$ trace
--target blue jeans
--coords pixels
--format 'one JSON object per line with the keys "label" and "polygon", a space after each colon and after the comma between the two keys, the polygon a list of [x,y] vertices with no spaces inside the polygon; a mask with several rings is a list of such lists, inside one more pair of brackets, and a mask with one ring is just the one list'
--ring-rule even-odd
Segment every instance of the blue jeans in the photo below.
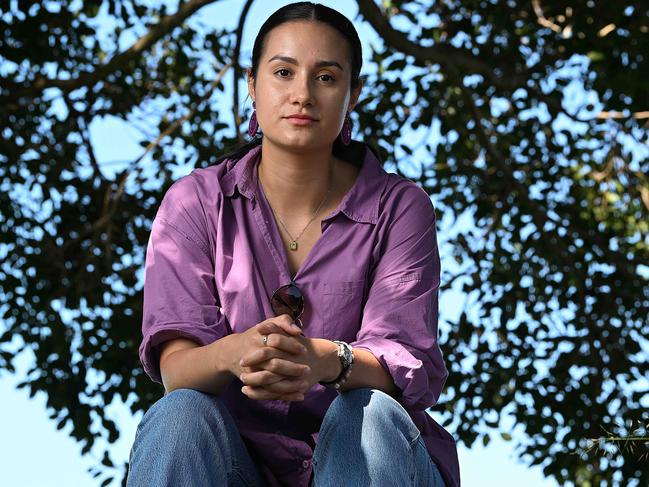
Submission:
{"label": "blue jeans", "polygon": [[[255,487],[264,485],[258,470],[250,456],[231,416],[224,405],[217,397],[190,389],[178,389],[160,399],[147,411],[138,427],[129,460],[128,487],[153,486],[240,486]],[[313,458],[313,486],[419,486],[444,487],[444,483],[435,463],[431,460],[418,430],[403,407],[388,395],[378,390],[363,388],[342,393],[332,402],[324,418]]]}

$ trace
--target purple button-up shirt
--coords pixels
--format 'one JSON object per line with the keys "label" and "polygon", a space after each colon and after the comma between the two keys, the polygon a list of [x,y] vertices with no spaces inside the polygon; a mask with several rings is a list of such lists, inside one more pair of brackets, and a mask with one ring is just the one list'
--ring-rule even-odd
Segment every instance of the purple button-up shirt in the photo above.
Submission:
{"label": "purple button-up shirt", "polygon": [[[321,235],[293,278],[306,298],[302,319],[305,337],[344,340],[354,347],[370,351],[390,374],[401,393],[397,398],[412,417],[448,486],[459,486],[459,467],[454,439],[424,411],[437,402],[448,374],[438,343],[438,294],[440,271],[433,204],[425,191],[408,179],[386,172],[371,151],[367,149],[356,180],[337,208],[321,221]],[[220,164],[197,170],[175,182],[165,194],[154,221],[147,248],[144,290],[143,339],[139,353],[146,373],[160,384],[159,347],[164,341],[183,336],[205,346],[231,333],[239,333],[274,315],[268,298],[291,279],[284,246],[269,205],[257,180],[257,168],[261,153],[260,145],[238,160],[226,160]],[[269,485],[308,485],[311,472],[311,460],[323,417],[337,392],[316,384],[301,402],[251,400],[240,391],[242,383],[237,379],[220,395],[232,415],[249,450]]]}

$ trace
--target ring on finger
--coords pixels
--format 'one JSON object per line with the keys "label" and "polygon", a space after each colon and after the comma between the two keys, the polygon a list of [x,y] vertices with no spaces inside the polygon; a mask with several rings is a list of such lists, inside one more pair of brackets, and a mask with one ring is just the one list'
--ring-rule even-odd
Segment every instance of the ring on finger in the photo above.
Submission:
{"label": "ring on finger", "polygon": [[268,340],[268,335],[262,335],[262,341],[264,346],[267,346]]}

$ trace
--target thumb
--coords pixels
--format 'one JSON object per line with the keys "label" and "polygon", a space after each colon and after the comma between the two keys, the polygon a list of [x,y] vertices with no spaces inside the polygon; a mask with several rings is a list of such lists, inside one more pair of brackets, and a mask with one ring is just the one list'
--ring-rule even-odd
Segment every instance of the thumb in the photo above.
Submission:
{"label": "thumb", "polygon": [[268,320],[262,323],[265,325],[269,325],[272,329],[269,331],[265,331],[261,333],[282,333],[286,334],[290,336],[297,336],[302,333],[302,329],[294,323],[292,319],[288,315],[284,314]]}

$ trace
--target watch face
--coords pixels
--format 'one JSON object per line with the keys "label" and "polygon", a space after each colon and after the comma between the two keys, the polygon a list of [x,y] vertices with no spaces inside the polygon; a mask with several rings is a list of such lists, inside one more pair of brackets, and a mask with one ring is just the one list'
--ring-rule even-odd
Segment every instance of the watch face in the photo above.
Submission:
{"label": "watch face", "polygon": [[350,346],[346,344],[342,344],[340,345],[342,350],[341,358],[343,362],[345,367],[349,366],[352,362],[352,351]]}

